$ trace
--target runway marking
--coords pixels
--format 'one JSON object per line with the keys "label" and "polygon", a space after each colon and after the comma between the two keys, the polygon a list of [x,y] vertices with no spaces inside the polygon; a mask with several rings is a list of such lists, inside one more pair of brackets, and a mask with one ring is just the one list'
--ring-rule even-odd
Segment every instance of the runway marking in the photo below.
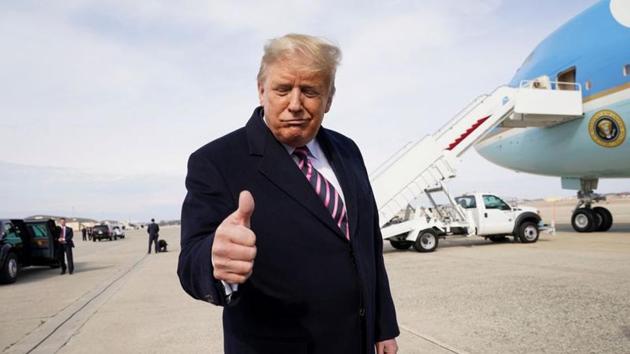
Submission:
{"label": "runway marking", "polygon": [[[92,316],[102,304],[98,305],[89,313],[85,313],[86,318],[80,318],[81,312],[92,303],[96,304],[103,296],[107,291],[111,289],[138,267],[147,257],[147,253],[130,267],[112,280],[106,285],[96,290],[94,294],[77,309],[66,315],[63,314],[64,310],[72,306],[72,304],[68,306],[50,318],[47,322],[56,320],[56,316],[68,316],[65,318],[60,318],[61,322],[54,327],[49,333],[37,333],[44,330],[45,323],[40,326],[18,342],[5,349],[4,352],[35,353],[41,352],[44,353],[56,352],[66,345],[75,334]],[[65,333],[61,339],[53,340],[52,343],[46,343],[72,319],[78,320],[79,324],[73,327],[70,324],[70,333]],[[37,339],[43,335],[45,336],[41,339]],[[60,341],[62,342],[58,344],[53,343]],[[34,345],[30,343],[37,341]]]}
{"label": "runway marking", "polygon": [[446,350],[456,354],[468,354],[468,352],[455,348],[434,338],[427,335],[421,334],[409,327],[403,324],[399,323],[399,327],[403,330],[419,338],[429,342]]}

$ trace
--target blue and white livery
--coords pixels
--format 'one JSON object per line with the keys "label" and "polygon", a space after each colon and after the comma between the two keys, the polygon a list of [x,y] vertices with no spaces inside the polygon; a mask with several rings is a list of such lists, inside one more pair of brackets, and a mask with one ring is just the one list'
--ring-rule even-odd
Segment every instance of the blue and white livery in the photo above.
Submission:
{"label": "blue and white livery", "polygon": [[594,193],[599,178],[630,178],[630,144],[627,130],[630,124],[630,0],[603,0],[572,19],[549,36],[529,55],[509,84],[513,89],[526,87],[542,90],[573,90],[581,92],[582,116],[564,120],[560,119],[550,124],[518,125],[507,120],[499,124],[477,142],[474,147],[483,157],[496,164],[513,170],[536,174],[561,177],[563,189],[578,190],[579,205],[573,213],[572,224],[576,232],[607,231],[612,225],[612,215],[603,207],[592,207],[593,203],[604,198]]}

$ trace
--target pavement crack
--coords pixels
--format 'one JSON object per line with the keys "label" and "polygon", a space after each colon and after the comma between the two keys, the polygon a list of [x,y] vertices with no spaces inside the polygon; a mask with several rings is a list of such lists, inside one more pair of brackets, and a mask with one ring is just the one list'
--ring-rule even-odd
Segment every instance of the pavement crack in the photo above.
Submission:
{"label": "pavement crack", "polygon": [[[140,264],[147,258],[147,255],[144,255],[130,267],[125,271],[113,280],[89,299],[76,310],[73,312],[58,325],[54,328],[42,339],[38,342],[25,353],[27,354],[31,353],[37,349],[54,335],[57,331],[94,301],[100,297],[115,284],[132,272]],[[69,339],[68,339],[54,352],[56,352],[67,343]],[[70,335],[70,339],[75,333],[74,332]],[[91,313],[90,317],[94,315]]]}
{"label": "pavement crack", "polygon": [[416,337],[431,343],[443,349],[452,353],[459,354],[469,354],[462,350],[457,349],[449,345],[427,335],[418,332],[412,328],[405,325],[399,323],[399,327],[406,332]]}

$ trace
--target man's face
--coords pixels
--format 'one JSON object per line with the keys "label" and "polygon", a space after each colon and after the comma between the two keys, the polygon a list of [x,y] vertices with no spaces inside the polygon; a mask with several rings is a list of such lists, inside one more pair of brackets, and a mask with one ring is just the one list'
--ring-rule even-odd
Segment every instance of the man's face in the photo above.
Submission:
{"label": "man's face", "polygon": [[66,224],[66,220],[65,219],[61,219],[60,222],[60,223],[63,228]]}
{"label": "man's face", "polygon": [[293,147],[304,146],[315,137],[321,125],[325,113],[329,111],[332,100],[328,79],[322,73],[314,73],[305,69],[309,63],[306,59],[294,57],[278,61],[268,66],[264,76],[264,82],[258,83],[259,100],[264,109],[267,124],[274,135],[280,142]]}

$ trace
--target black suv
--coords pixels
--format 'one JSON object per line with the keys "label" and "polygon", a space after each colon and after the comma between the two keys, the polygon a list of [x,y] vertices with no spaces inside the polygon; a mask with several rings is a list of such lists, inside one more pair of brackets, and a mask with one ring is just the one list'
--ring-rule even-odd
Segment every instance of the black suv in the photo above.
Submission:
{"label": "black suv", "polygon": [[110,225],[106,224],[103,224],[99,225],[93,226],[92,239],[94,241],[98,240],[101,241],[102,239],[115,240],[119,237],[114,231]]}
{"label": "black suv", "polygon": [[0,283],[12,283],[17,280],[19,268],[34,265],[41,265],[45,266],[58,267],[59,263],[56,257],[56,243],[55,239],[57,232],[57,228],[53,220],[32,220],[10,219],[0,219]]}

